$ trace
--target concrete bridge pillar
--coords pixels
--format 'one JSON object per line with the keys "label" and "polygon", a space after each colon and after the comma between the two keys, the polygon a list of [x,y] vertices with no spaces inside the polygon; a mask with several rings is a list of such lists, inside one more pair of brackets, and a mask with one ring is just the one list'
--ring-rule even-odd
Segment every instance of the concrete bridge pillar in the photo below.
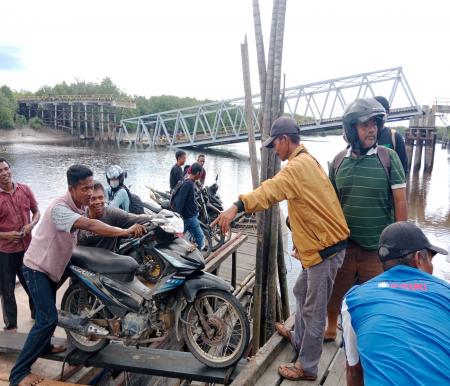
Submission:
{"label": "concrete bridge pillar", "polygon": [[91,107],[91,124],[92,138],[95,139],[96,135],[95,118],[95,107],[93,104]]}
{"label": "concrete bridge pillar", "polygon": [[54,126],[56,130],[57,127],[57,103],[55,103],[54,106]]}
{"label": "concrete bridge pillar", "polygon": [[88,134],[88,130],[87,125],[88,121],[87,116],[87,105],[85,104],[83,104],[84,108],[84,137],[86,138]]}
{"label": "concrete bridge pillar", "polygon": [[103,106],[104,105],[100,104],[99,109],[99,124],[100,136],[100,140],[103,141],[104,137],[104,115]]}
{"label": "concrete bridge pillar", "polygon": [[74,104],[70,103],[70,127],[72,137],[73,135],[73,128],[74,130],[73,121],[74,121],[73,116],[74,118],[73,111],[73,105]]}

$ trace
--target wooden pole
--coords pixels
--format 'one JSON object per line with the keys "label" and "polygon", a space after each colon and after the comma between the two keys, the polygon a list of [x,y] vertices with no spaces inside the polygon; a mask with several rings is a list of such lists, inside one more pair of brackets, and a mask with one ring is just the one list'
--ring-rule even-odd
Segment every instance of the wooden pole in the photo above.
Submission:
{"label": "wooden pole", "polygon": [[260,90],[262,101],[262,105],[264,105],[265,90],[266,82],[266,66],[264,44],[262,30],[260,15],[259,3],[258,0],[253,0],[253,8],[254,24],[256,45],[257,57],[259,74],[260,86]]}
{"label": "wooden pole", "polygon": [[278,243],[277,260],[278,274],[280,290],[281,304],[282,312],[282,316],[284,320],[288,319],[290,315],[289,298],[288,294],[287,277],[287,272],[285,263],[285,259],[283,245],[283,234],[282,229],[280,223],[278,230]]}
{"label": "wooden pole", "polygon": [[256,189],[259,185],[259,176],[257,164],[257,158],[253,120],[253,109],[251,87],[250,76],[249,61],[247,36],[245,36],[244,44],[241,44],[241,52],[243,72],[245,99],[245,108],[248,137],[249,154],[250,156],[251,170],[253,189]]}

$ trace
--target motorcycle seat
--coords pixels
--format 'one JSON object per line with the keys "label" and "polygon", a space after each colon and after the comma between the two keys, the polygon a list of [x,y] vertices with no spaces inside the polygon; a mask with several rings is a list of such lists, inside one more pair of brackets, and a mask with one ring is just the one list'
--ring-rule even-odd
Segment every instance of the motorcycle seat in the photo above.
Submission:
{"label": "motorcycle seat", "polygon": [[77,246],[74,250],[71,258],[71,262],[78,267],[109,276],[112,274],[120,275],[123,281],[129,281],[133,279],[135,271],[136,271],[139,265],[134,259],[128,256],[120,255],[101,248],[82,246]]}

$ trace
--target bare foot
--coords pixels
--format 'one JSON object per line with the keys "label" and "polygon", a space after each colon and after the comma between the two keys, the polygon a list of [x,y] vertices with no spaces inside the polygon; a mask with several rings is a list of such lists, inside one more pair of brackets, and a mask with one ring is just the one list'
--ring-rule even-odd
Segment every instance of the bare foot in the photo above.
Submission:
{"label": "bare foot", "polygon": [[26,377],[22,379],[18,386],[32,386],[36,385],[44,380],[44,377],[36,374],[31,373],[26,376]]}

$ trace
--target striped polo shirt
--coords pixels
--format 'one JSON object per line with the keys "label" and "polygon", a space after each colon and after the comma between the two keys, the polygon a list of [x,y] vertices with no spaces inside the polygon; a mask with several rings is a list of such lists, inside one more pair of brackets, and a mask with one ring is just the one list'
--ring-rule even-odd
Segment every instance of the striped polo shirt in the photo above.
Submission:
{"label": "striped polo shirt", "polygon": [[337,192],[347,223],[350,229],[350,238],[365,250],[376,250],[381,232],[388,225],[395,221],[391,189],[405,188],[406,184],[404,171],[399,158],[395,151],[388,149],[391,162],[389,179],[377,153],[376,147],[369,150],[367,154],[356,158],[350,148],[336,174],[330,172],[330,179]]}

